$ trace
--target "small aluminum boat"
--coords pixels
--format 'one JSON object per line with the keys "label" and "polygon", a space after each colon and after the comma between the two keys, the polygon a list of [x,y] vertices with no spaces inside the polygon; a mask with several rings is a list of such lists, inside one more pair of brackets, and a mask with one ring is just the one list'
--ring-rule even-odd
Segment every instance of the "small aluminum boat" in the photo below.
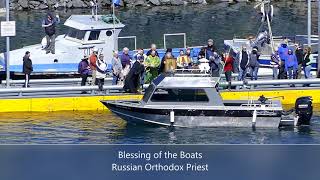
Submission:
{"label": "small aluminum boat", "polygon": [[280,100],[272,98],[267,98],[262,95],[258,100],[223,100],[217,88],[220,77],[200,76],[187,76],[175,74],[176,75],[167,75],[161,74],[148,87],[141,101],[101,101],[104,105],[121,118],[132,123],[141,123],[154,124],[166,126],[185,127],[270,127],[275,128],[283,126],[290,126],[309,125],[312,114],[312,99],[309,97],[302,97],[297,99],[296,103],[296,107],[291,114],[283,110]]}

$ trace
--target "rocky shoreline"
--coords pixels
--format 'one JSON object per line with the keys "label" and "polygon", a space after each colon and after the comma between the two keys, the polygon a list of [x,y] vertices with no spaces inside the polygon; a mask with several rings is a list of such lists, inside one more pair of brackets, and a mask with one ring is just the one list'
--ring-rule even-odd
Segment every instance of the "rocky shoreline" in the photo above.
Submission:
{"label": "rocky shoreline", "polygon": [[[34,10],[55,9],[64,8],[68,9],[79,8],[87,8],[91,7],[90,2],[92,0],[10,0],[10,8],[13,10]],[[227,2],[250,1],[248,0],[121,0],[121,7],[131,7],[142,6],[146,7],[151,6],[173,6],[193,4],[205,4],[213,2],[219,2],[223,1]],[[98,0],[99,7],[110,7],[112,0]]]}

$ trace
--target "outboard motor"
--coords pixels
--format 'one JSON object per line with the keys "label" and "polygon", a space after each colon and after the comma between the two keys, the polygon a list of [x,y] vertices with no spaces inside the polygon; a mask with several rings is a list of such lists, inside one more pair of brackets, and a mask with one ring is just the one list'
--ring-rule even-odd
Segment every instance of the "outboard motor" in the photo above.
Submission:
{"label": "outboard motor", "polygon": [[295,105],[295,112],[298,117],[297,124],[296,124],[297,126],[304,125],[310,125],[310,120],[313,114],[312,98],[309,96],[305,97],[301,97],[297,98]]}

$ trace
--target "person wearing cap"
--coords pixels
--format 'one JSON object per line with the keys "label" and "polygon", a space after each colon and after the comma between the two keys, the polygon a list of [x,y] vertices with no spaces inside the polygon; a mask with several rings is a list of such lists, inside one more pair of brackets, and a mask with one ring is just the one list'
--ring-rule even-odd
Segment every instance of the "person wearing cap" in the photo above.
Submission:
{"label": "person wearing cap", "polygon": [[[292,49],[289,49],[288,51],[288,55],[286,59],[285,60],[285,69],[288,74],[288,78],[291,79],[296,79],[296,73],[298,68],[298,64],[296,55],[294,54]],[[294,87],[294,84],[292,84],[291,87]]]}
{"label": "person wearing cap", "polygon": [[211,56],[213,56],[213,54],[216,50],[216,48],[215,48],[213,39],[209,39],[207,45],[206,50],[205,48],[206,53],[205,51],[205,57],[206,59],[210,59]]}
{"label": "person wearing cap", "polygon": [[277,49],[271,56],[271,60],[270,62],[273,72],[273,77],[274,81],[276,79],[278,79],[279,71],[280,61],[281,63],[280,57]]}
{"label": "person wearing cap", "polygon": [[151,48],[150,49],[146,54],[148,56],[150,56],[152,51],[155,51],[156,55],[156,56],[160,57],[159,56],[157,49],[156,44],[151,44]]}
{"label": "person wearing cap", "polygon": [[96,82],[96,65],[98,57],[98,48],[94,47],[92,51],[92,53],[89,58],[91,73],[92,71],[92,84],[90,85],[97,85]]}
{"label": "person wearing cap", "polygon": [[[78,66],[78,71],[80,74],[82,79],[81,84],[81,86],[85,86],[86,84],[87,79],[90,72],[90,68],[88,60],[88,56],[84,56],[81,60]],[[84,94],[88,93],[85,91],[80,92],[83,94]]]}
{"label": "person wearing cap", "polygon": [[238,70],[239,69],[238,81],[243,81],[245,79],[247,72],[250,56],[250,52],[247,50],[246,46],[242,46],[242,50],[237,54],[237,57],[239,64]]}
{"label": "person wearing cap", "polygon": [[297,77],[295,78],[300,79],[301,79],[302,75],[301,70],[302,72],[302,63],[304,58],[304,54],[302,46],[299,44],[295,44],[296,50],[295,49],[295,54],[297,58],[298,65],[297,74],[296,73]]}
{"label": "person wearing cap", "polygon": [[260,65],[258,59],[259,61],[259,55],[258,50],[257,48],[253,48],[253,49],[249,57],[249,61],[248,66],[251,78],[251,80],[257,80],[258,78],[258,73],[259,67]]}
{"label": "person wearing cap", "polygon": [[104,78],[106,77],[107,65],[104,61],[104,55],[102,54],[100,54],[98,59],[96,63],[96,81],[99,88],[100,93],[102,90],[103,92]]}
{"label": "person wearing cap", "polygon": [[141,73],[142,75],[145,70],[145,69],[143,65],[144,59],[142,56],[143,55],[137,55],[137,59],[134,63],[127,76],[126,76],[123,89],[127,92],[132,93],[137,93],[140,85]]}
{"label": "person wearing cap", "polygon": [[31,74],[33,70],[32,61],[30,58],[30,53],[31,52],[27,51],[24,56],[23,59],[23,72],[25,75],[25,82],[23,86],[23,87],[28,88],[26,87],[31,87],[29,86],[30,74]]}
{"label": "person wearing cap", "polygon": [[112,85],[117,85],[121,77],[122,70],[122,66],[121,61],[118,55],[118,51],[114,51],[113,53],[113,57],[111,63],[112,61],[112,70],[113,76]]}
{"label": "person wearing cap", "polygon": [[55,54],[55,38],[56,30],[55,28],[58,23],[60,23],[60,19],[58,15],[56,17],[50,12],[48,12],[46,16],[42,22],[42,27],[44,28],[46,36],[45,35],[47,44],[44,50],[46,50],[46,54],[50,53]]}

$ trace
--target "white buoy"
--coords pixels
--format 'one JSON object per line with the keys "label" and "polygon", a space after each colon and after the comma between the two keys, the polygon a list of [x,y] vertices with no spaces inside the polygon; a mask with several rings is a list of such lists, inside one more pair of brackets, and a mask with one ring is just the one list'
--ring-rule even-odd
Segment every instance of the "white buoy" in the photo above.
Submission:
{"label": "white buoy", "polygon": [[174,111],[170,111],[170,123],[173,124],[174,124],[175,120],[175,118]]}
{"label": "white buoy", "polygon": [[257,115],[257,110],[254,110],[252,120],[252,127],[255,127],[256,123]]}

